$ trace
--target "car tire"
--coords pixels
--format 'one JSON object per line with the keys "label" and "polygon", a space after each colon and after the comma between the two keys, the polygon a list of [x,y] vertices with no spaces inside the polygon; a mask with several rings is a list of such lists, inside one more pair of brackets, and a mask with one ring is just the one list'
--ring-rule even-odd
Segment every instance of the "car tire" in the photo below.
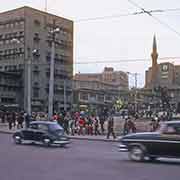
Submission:
{"label": "car tire", "polygon": [[64,144],[60,144],[60,147],[63,148],[67,145]]}
{"label": "car tire", "polygon": [[19,135],[15,135],[13,138],[15,144],[21,144],[22,142],[22,137]]}
{"label": "car tire", "polygon": [[143,149],[139,146],[132,146],[129,152],[129,156],[130,160],[135,161],[139,161],[139,162],[144,160],[145,153],[144,153]]}
{"label": "car tire", "polygon": [[48,138],[43,138],[43,144],[45,147],[49,147],[51,144],[51,140]]}
{"label": "car tire", "polygon": [[149,161],[156,161],[157,159],[157,157],[149,157]]}

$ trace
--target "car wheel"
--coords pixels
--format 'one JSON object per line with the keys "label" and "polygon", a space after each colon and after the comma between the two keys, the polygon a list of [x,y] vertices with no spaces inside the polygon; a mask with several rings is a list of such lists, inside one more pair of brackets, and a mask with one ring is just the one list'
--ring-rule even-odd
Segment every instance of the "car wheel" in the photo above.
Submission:
{"label": "car wheel", "polygon": [[144,152],[141,147],[137,146],[133,146],[130,150],[129,154],[129,158],[134,161],[143,161],[144,159]]}
{"label": "car wheel", "polygon": [[13,137],[15,144],[21,144],[22,143],[22,139],[20,135],[16,135]]}
{"label": "car wheel", "polygon": [[51,144],[51,140],[48,138],[44,138],[43,141],[43,145],[47,147],[49,147]]}
{"label": "car wheel", "polygon": [[149,157],[150,162],[151,161],[154,161],[158,158],[156,157]]}
{"label": "car wheel", "polygon": [[63,148],[67,145],[64,144],[60,144],[60,147]]}

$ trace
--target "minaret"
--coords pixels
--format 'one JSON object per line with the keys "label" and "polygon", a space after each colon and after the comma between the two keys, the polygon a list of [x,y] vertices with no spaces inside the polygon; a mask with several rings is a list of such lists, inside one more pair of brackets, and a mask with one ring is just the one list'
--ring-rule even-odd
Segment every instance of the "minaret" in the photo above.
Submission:
{"label": "minaret", "polygon": [[156,37],[154,34],[153,41],[153,50],[151,54],[152,60],[152,65],[151,80],[151,85],[154,86],[157,80],[158,65],[157,62],[158,55],[157,50]]}

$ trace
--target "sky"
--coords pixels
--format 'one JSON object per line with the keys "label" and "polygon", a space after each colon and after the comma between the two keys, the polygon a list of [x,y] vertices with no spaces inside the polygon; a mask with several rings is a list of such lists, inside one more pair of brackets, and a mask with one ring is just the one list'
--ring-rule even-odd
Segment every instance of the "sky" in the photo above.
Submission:
{"label": "sky", "polygon": [[[151,57],[153,37],[155,33],[156,35],[159,57],[180,57],[180,11],[171,11],[155,13],[152,15],[168,25],[168,27],[161,24],[151,17],[146,14],[142,14],[131,16],[121,16],[117,18],[108,18],[85,21],[84,19],[111,16],[132,13],[142,11],[137,7],[136,7],[127,0],[51,0],[47,0],[47,11],[54,14],[70,19],[74,21],[74,71],[82,73],[101,73],[105,67],[113,67],[116,71],[120,70],[133,73],[138,73],[138,86],[143,88],[145,81],[145,72],[151,64]],[[180,8],[180,0],[130,0],[147,10],[159,10]],[[46,0],[7,0],[2,3],[1,2],[0,11],[1,12],[23,6],[30,6],[44,11]],[[171,62],[175,64],[180,64],[180,58],[178,59],[169,58],[167,61]],[[133,75],[129,75],[130,84],[131,88],[135,84]],[[126,62],[130,59],[146,59],[143,61]],[[95,63],[95,61],[101,61],[104,63]],[[85,64],[78,64],[78,62],[87,63]]]}

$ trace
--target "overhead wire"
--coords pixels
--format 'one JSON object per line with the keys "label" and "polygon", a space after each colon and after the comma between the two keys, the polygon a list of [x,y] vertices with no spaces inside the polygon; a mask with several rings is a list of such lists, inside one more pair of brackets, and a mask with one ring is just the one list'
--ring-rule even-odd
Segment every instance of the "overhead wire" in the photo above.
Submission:
{"label": "overhead wire", "polygon": [[[149,11],[145,10],[145,9],[135,2],[131,0],[129,0],[127,1],[136,7],[142,10],[143,13],[149,15],[151,17],[155,20],[162,25],[175,33],[179,36],[180,36],[180,32],[177,31],[168,24],[164,22],[158,18],[153,15],[152,14],[153,11]],[[172,12],[172,9],[168,9],[171,10]]]}
{"label": "overhead wire", "polygon": [[142,14],[150,12],[148,13],[160,13],[171,12],[180,11],[180,8],[170,9],[158,9],[147,11],[139,6],[138,7],[139,9],[140,7],[142,11],[138,11],[133,13],[120,14],[108,15],[106,16],[92,17],[81,19],[74,20],[75,23],[78,23],[90,21],[95,21],[100,20],[113,19],[122,17],[131,16]]}
{"label": "overhead wire", "polygon": [[[75,58],[81,60],[81,61],[78,61],[73,63],[74,65],[85,64],[96,64],[113,63],[117,63],[117,64],[126,62],[130,63],[137,62],[152,62],[150,61],[151,59],[149,58],[138,58],[130,59],[116,58],[116,60],[113,59],[115,58],[109,58],[107,59],[103,58],[102,60],[94,61],[91,60],[95,59],[100,59],[102,58],[92,57],[80,57],[78,58],[79,57]],[[158,58],[158,61],[171,60],[180,60],[180,56],[174,57],[170,57],[170,56],[168,57],[162,57]],[[32,62],[31,65],[45,65],[47,66],[51,63],[44,63]],[[73,66],[71,65],[63,64],[65,65],[63,66]],[[86,60],[87,61],[83,61],[80,59]]]}

